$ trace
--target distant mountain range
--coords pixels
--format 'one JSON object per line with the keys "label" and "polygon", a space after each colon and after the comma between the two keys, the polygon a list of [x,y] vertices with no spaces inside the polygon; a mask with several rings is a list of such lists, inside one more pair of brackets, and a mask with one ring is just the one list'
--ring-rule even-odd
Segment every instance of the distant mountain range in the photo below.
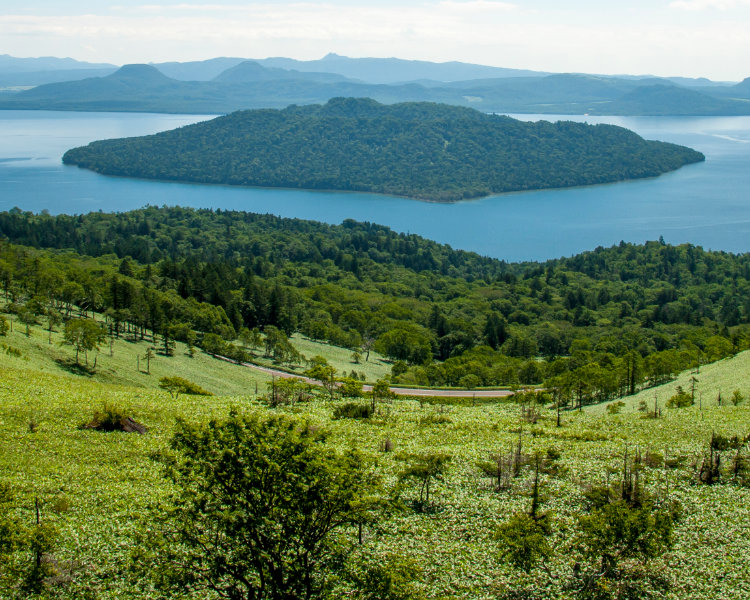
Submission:
{"label": "distant mountain range", "polygon": [[0,88],[37,86],[48,83],[82,79],[90,77],[105,76],[117,70],[118,66],[105,63],[92,63],[82,62],[69,58],[44,57],[40,58],[18,58],[7,55],[0,55]]}
{"label": "distant mountain range", "polygon": [[[562,74],[507,69],[458,62],[438,63],[387,58],[352,58],[331,54],[319,60],[301,61],[285,58],[246,60],[239,58],[218,58],[198,62],[127,65],[118,69],[115,65],[82,63],[68,59],[21,59],[0,55],[0,109],[20,109],[142,111],[182,113],[225,113],[240,109],[281,108],[293,104],[324,103],[334,97],[369,97],[383,103],[429,101],[472,107],[487,112],[617,115],[750,115],[750,78],[736,85],[701,79]],[[50,82],[34,85],[46,77]]]}

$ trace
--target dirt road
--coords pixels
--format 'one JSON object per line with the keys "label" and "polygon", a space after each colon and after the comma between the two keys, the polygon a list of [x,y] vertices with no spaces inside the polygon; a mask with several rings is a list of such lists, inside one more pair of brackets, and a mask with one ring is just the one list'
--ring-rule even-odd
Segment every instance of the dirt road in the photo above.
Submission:
{"label": "dirt road", "polygon": [[[506,390],[450,390],[430,389],[395,387],[390,387],[390,389],[395,395],[402,396],[456,397],[467,398],[475,397],[478,398],[494,398],[511,396],[513,392]],[[240,363],[244,366],[274,376],[282,378],[297,378],[314,385],[320,385],[319,381],[309,378],[270,368],[257,365],[250,363]],[[369,392],[373,390],[371,385],[363,385],[363,391]]]}

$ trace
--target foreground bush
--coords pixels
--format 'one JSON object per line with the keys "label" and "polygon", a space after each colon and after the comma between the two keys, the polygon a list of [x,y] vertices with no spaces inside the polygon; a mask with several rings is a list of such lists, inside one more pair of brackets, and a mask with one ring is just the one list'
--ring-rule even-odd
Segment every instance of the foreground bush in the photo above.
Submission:
{"label": "foreground bush", "polygon": [[342,531],[370,516],[371,498],[376,483],[355,451],[342,455],[324,446],[322,436],[306,422],[283,416],[262,417],[231,412],[228,419],[195,426],[180,421],[170,445],[174,454],[167,460],[166,476],[176,488],[170,499],[149,517],[151,524],[160,524],[141,539],[135,562],[153,575],[158,585],[179,594],[188,588],[202,594],[212,590],[221,597],[259,600],[283,598],[297,599],[317,597],[328,588],[333,573],[339,569],[349,544]]}

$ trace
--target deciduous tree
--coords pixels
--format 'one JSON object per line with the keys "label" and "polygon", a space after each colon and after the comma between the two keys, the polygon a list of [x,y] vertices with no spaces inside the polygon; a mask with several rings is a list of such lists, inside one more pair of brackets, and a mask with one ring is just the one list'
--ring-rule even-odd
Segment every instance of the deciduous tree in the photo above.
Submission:
{"label": "deciduous tree", "polygon": [[360,455],[352,450],[342,455],[324,445],[322,435],[307,422],[283,416],[262,417],[231,412],[228,419],[195,426],[179,421],[171,443],[173,454],[167,463],[166,475],[176,490],[151,519],[160,526],[143,537],[135,561],[154,573],[158,583],[181,594],[187,589],[215,593],[222,598],[262,600],[273,599],[304,600],[320,596],[328,586],[330,578],[352,541],[344,535],[346,528],[357,523],[368,510],[377,484]]}
{"label": "deciduous tree", "polygon": [[98,348],[100,343],[104,341],[106,337],[106,332],[104,328],[91,319],[71,319],[65,324],[64,339],[64,343],[71,345],[76,349],[76,364],[79,364],[79,354],[82,350],[87,356],[87,352]]}

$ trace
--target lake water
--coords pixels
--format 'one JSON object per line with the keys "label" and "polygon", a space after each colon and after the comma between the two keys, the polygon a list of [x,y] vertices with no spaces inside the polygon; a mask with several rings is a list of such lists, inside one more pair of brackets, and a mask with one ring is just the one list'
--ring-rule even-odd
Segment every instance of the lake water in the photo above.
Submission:
{"label": "lake water", "polygon": [[[148,134],[210,118],[206,116],[118,113],[86,113],[31,111],[0,111],[0,211],[16,206],[24,210],[76,214],[92,211],[124,211],[148,205],[173,205],[241,210],[338,223],[348,218],[385,224],[398,231],[415,233],[452,246],[511,261],[550,259],[624,241],[639,242],[663,238],[670,243],[688,242],[708,248],[737,252],[750,251],[750,117],[563,117],[559,118],[619,124],[646,137],[690,146],[706,154],[706,161],[654,179],[582,188],[508,194],[453,204],[438,204],[372,194],[315,192],[171,183],[113,178],[62,165],[61,156],[68,149],[98,139]],[[517,118],[556,120],[555,116],[522,115]]]}

